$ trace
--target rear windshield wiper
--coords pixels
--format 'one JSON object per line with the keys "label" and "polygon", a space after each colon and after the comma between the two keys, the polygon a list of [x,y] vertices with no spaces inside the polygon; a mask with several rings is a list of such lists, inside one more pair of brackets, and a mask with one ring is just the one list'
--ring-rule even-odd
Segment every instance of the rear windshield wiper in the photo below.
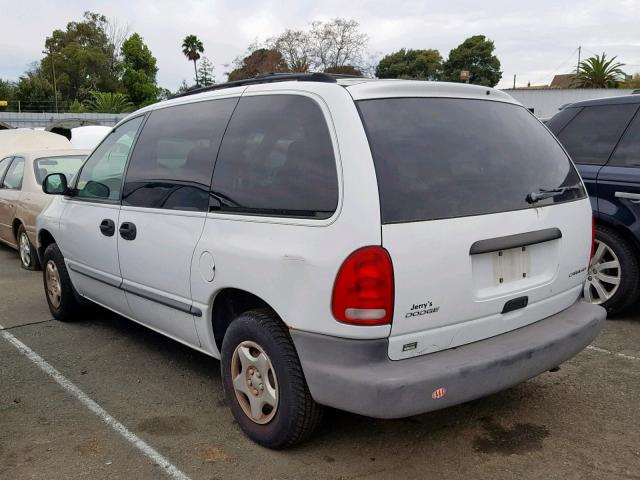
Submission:
{"label": "rear windshield wiper", "polygon": [[575,190],[581,190],[581,185],[577,184],[576,185],[564,187],[560,187],[555,189],[539,189],[538,191],[527,193],[526,201],[531,204],[535,203],[541,200],[558,196],[562,195],[568,191]]}

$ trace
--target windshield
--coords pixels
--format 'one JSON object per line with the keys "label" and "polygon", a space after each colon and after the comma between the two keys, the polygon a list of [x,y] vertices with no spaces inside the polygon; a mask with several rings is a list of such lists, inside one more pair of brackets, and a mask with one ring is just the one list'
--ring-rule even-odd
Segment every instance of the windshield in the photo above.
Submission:
{"label": "windshield", "polygon": [[[575,168],[551,133],[522,106],[493,101],[443,98],[394,98],[358,101],[358,105],[366,130],[373,156],[378,181],[383,223],[410,222],[485,214],[544,206],[585,197],[585,192]],[[532,203],[530,193],[550,190],[559,190]]]}
{"label": "windshield", "polygon": [[46,176],[53,173],[64,173],[68,181],[75,175],[82,165],[87,156],[85,155],[70,155],[68,156],[60,156],[39,158],[34,161],[34,170],[37,183],[40,185]]}

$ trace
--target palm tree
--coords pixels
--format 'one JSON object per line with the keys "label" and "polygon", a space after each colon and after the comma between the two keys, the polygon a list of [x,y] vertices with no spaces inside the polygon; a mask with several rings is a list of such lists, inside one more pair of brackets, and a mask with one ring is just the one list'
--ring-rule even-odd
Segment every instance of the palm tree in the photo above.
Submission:
{"label": "palm tree", "polygon": [[196,85],[199,85],[198,78],[197,68],[196,63],[199,58],[200,60],[200,53],[204,53],[204,47],[202,42],[197,36],[193,35],[189,35],[184,38],[182,46],[182,52],[186,57],[190,61],[194,61],[194,66]]}
{"label": "palm tree", "polygon": [[86,101],[84,105],[90,112],[105,113],[121,113],[130,111],[133,109],[133,105],[125,94],[117,92],[116,93],[106,92],[91,92],[91,99]]}
{"label": "palm tree", "polygon": [[616,55],[608,60],[604,51],[601,56],[597,55],[586,59],[579,64],[579,71],[576,79],[579,87],[588,88],[615,88],[624,77],[624,72],[619,68],[625,65],[616,61]]}

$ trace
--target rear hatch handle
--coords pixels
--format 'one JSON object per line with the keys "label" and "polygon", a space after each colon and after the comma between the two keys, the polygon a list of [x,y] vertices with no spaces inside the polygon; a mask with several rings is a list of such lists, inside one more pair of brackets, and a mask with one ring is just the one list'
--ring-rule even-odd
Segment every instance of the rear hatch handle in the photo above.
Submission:
{"label": "rear hatch handle", "polygon": [[469,254],[474,255],[499,251],[531,245],[545,242],[562,238],[562,232],[557,228],[546,229],[511,235],[507,236],[499,237],[476,241],[471,245]]}

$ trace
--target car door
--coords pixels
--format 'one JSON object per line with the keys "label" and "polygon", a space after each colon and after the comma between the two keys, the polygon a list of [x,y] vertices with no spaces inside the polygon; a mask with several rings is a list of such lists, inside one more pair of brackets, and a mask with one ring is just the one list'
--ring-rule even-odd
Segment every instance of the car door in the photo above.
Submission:
{"label": "car door", "polygon": [[613,218],[617,222],[625,225],[634,235],[636,239],[640,239],[640,110],[638,110],[615,149],[609,161],[600,171],[598,177],[598,186],[600,194],[599,206],[601,214]]}
{"label": "car door", "polygon": [[63,199],[64,204],[56,239],[59,247],[65,258],[73,284],[80,294],[123,315],[131,316],[124,292],[120,287],[122,282],[118,259],[117,244],[117,228],[119,217],[122,182],[126,161],[143,119],[141,115],[114,128],[87,160],[77,177],[74,195]]}
{"label": "car door", "polygon": [[124,289],[134,319],[156,330],[190,345],[200,346],[193,317],[203,314],[192,305],[190,279],[193,253],[202,232],[209,205],[209,192],[214,163],[225,128],[238,99],[230,97],[161,108],[151,112],[138,139],[126,172],[119,223],[118,242],[119,259]]}
{"label": "car door", "polygon": [[7,232],[6,231],[10,226],[10,221],[8,215],[8,211],[9,210],[5,211],[5,191],[2,187],[4,176],[10,165],[13,157],[7,157],[0,160],[0,241],[4,241],[4,238]]}
{"label": "car door", "polygon": [[20,199],[21,192],[24,175],[25,158],[19,157],[14,157],[6,171],[2,180],[0,191],[0,240],[14,246],[16,245],[16,239],[13,230],[13,222],[17,205]]}

